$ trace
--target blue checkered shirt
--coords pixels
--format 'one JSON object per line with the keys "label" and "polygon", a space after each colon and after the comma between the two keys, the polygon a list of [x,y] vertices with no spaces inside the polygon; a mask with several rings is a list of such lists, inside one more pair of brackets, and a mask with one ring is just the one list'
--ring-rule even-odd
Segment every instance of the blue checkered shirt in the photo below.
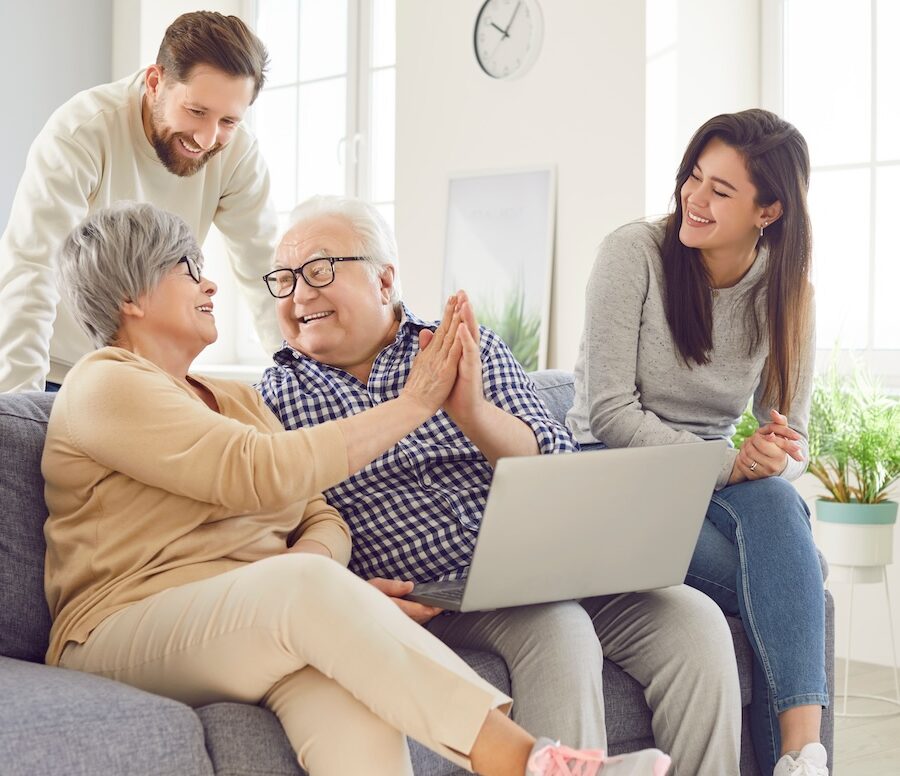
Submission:
{"label": "blue checkered shirt", "polygon": [[[349,569],[366,579],[376,576],[420,582],[464,577],[470,562],[492,475],[492,466],[443,410],[355,475],[326,491],[327,501],[339,511],[351,528],[355,540]],[[256,389],[288,430],[351,416],[397,397],[405,383],[418,348],[418,332],[423,328],[435,329],[438,323],[425,323],[404,308],[395,341],[377,355],[366,385],[346,372],[308,358],[285,344],[274,356],[275,365],[267,369]],[[575,451],[576,445],[568,430],[549,416],[534,386],[501,338],[482,326],[480,341],[485,398],[531,426],[542,454]]]}

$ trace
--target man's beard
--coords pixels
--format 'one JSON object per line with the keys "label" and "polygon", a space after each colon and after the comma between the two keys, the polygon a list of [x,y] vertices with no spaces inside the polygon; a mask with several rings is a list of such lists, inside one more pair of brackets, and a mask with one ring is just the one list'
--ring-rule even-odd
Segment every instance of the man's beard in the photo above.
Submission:
{"label": "man's beard", "polygon": [[171,131],[163,122],[162,115],[164,106],[161,101],[157,101],[152,110],[150,123],[151,133],[151,142],[160,160],[169,172],[181,177],[189,177],[197,172],[216,154],[224,147],[221,143],[216,143],[212,148],[196,158],[187,158],[176,149],[176,144],[180,144],[180,138],[184,138],[192,148],[196,145],[191,138],[186,137],[181,133]]}

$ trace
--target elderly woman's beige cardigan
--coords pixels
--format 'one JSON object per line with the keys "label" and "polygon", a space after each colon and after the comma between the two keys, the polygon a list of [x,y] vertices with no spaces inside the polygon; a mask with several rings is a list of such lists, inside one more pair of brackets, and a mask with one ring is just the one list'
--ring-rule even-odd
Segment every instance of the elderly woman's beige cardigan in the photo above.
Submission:
{"label": "elderly woman's beige cardigan", "polygon": [[55,665],[68,641],[83,643],[94,627],[115,611],[167,588],[211,577],[260,559],[287,551],[300,536],[322,543],[345,566],[350,554],[349,529],[319,493],[349,476],[344,437],[334,422],[287,433],[252,387],[231,381],[192,377],[213,392],[221,413],[212,412],[193,390],[148,361],[120,348],[105,348],[84,357],[70,372],[51,412],[42,464],[49,517],[44,530],[47,541],[45,588],[53,624],[47,662]]}

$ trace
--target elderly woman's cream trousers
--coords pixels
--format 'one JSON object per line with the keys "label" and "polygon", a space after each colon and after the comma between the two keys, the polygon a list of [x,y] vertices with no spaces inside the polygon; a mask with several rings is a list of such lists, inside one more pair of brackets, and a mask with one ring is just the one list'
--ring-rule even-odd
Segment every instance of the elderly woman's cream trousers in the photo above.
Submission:
{"label": "elderly woman's cream trousers", "polygon": [[284,554],[198,582],[165,590],[111,615],[92,632],[85,644],[69,643],[62,656],[61,666],[101,675],[196,706],[223,701],[259,703],[276,713],[303,767],[313,776],[354,773],[391,776],[412,773],[405,735],[409,735],[450,760],[471,771],[468,755],[490,709],[508,709],[512,700],[475,674],[455,653],[406,616],[387,597],[333,561],[315,555]]}

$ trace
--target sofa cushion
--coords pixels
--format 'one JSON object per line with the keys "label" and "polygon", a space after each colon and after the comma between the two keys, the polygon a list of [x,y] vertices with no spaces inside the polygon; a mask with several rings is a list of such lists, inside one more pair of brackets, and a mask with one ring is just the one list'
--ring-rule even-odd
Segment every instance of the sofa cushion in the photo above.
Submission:
{"label": "sofa cushion", "polygon": [[212,776],[213,770],[206,752],[202,727],[195,713],[188,706],[97,676],[0,657],[0,772],[5,776],[45,776],[49,774],[66,774],[70,776],[95,776],[99,774],[127,774],[134,776]]}
{"label": "sofa cushion", "polygon": [[567,412],[571,408],[574,401],[574,374],[563,370],[551,369],[535,371],[529,374],[537,389],[538,394],[553,418],[564,425]]}
{"label": "sofa cushion", "polygon": [[47,515],[40,464],[50,409],[55,395],[42,393],[0,394],[0,655],[42,662],[49,638],[50,618],[44,594],[43,577],[45,546],[43,527]]}
{"label": "sofa cushion", "polygon": [[197,714],[204,728],[207,750],[217,776],[299,776],[304,773],[299,767],[290,744],[279,721],[271,711],[259,706],[229,702],[219,702],[199,708]]}

